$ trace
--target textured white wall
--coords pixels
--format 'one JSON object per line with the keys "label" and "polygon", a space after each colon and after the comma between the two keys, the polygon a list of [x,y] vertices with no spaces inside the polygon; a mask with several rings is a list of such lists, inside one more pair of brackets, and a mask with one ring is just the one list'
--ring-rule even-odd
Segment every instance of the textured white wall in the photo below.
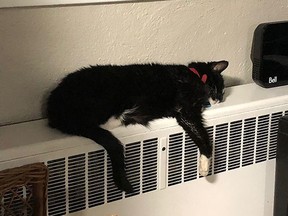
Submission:
{"label": "textured white wall", "polygon": [[253,32],[258,23],[287,19],[287,0],[230,0],[175,0],[167,1],[81,6],[34,8],[10,9],[0,9],[0,124],[36,119],[41,117],[41,107],[43,95],[50,89],[66,74],[82,66],[98,64],[121,64],[151,62],[172,63],[186,63],[192,60],[201,61],[226,59],[230,62],[230,66],[225,73],[228,85],[232,85],[251,82],[251,70],[250,51]]}

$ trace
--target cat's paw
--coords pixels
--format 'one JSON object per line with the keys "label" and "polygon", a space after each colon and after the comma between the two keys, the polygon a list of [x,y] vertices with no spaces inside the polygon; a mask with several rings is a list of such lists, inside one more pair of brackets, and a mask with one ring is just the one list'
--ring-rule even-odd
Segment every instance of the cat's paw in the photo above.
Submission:
{"label": "cat's paw", "polygon": [[117,175],[114,174],[114,180],[115,184],[119,190],[124,191],[127,193],[129,193],[133,192],[133,187],[128,180],[125,174],[126,173],[117,173]]}
{"label": "cat's paw", "polygon": [[208,175],[209,171],[210,163],[210,159],[205,156],[206,155],[201,154],[199,160],[199,171],[200,175],[205,177],[206,176]]}
{"label": "cat's paw", "polygon": [[133,187],[128,180],[124,182],[123,182],[121,187],[120,190],[125,191],[127,193],[132,193],[134,191],[133,188]]}
{"label": "cat's paw", "polygon": [[210,98],[208,100],[210,104],[211,107],[211,105],[215,105],[219,103],[221,102],[217,99],[213,100],[214,99]]}

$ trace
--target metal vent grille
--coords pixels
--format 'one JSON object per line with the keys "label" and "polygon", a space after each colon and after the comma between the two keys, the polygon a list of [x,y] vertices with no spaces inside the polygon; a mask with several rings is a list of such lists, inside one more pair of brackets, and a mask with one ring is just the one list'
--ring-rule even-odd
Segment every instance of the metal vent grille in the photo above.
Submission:
{"label": "metal vent grille", "polygon": [[257,133],[256,152],[256,163],[258,163],[266,160],[267,156],[268,137],[269,121],[269,115],[266,115],[258,117]]}
{"label": "metal vent grille", "polygon": [[85,154],[81,154],[77,155],[68,157],[68,184],[69,190],[68,188],[69,196],[69,212],[71,213],[76,212],[82,210],[86,208],[86,201],[85,203],[86,196],[85,192],[86,188],[85,187],[86,183],[85,178]]}
{"label": "metal vent grille", "polygon": [[169,152],[168,171],[168,186],[169,186],[181,183],[182,181],[182,168],[183,140],[183,133],[176,133],[178,134],[173,134],[169,136]]}
{"label": "metal vent grille", "polygon": [[244,125],[243,140],[242,159],[242,166],[245,166],[253,164],[254,160],[254,148],[255,140],[256,122],[256,118],[250,118],[244,120]]}
{"label": "metal vent grille", "polygon": [[[212,126],[207,128],[210,138],[214,145],[214,157],[209,170],[209,175],[216,174],[230,170],[236,169],[245,166],[275,158],[276,150],[276,145],[278,125],[278,119],[285,113],[279,112],[256,117],[250,118]],[[169,135],[168,174],[168,186],[174,185],[202,177],[198,175],[198,166],[197,162],[199,155],[198,151],[193,141],[187,135],[187,134],[179,133]]]}
{"label": "metal vent grille", "polygon": [[137,142],[131,143],[125,145],[125,162],[127,175],[134,189],[133,193],[126,194],[116,188],[113,180],[112,167],[109,157],[104,149],[81,154],[72,155],[67,158],[62,158],[54,160],[48,161],[47,165],[49,169],[48,196],[48,216],[58,216],[83,210],[88,207],[90,208],[114,201],[152,191],[158,189],[158,137]]}
{"label": "metal vent grille", "polygon": [[52,161],[48,161],[47,164],[49,171],[48,192],[48,215],[51,216],[58,216],[65,215],[66,213],[66,193],[65,172],[65,161],[64,157],[59,159],[53,160]]}
{"label": "metal vent grille", "polygon": [[[125,144],[125,160],[127,175],[134,188],[134,192],[129,194],[118,190],[114,184],[110,160],[105,150],[99,150],[49,161],[47,163],[49,169],[48,198],[48,216],[58,216],[67,214],[67,212],[76,212],[86,208],[90,208],[148,192],[159,190],[158,182],[164,182],[160,178],[159,170],[160,162],[163,169],[163,165],[158,158],[162,151],[159,147],[159,137],[158,137]],[[214,154],[210,169],[209,175],[219,173],[275,158],[278,126],[278,119],[287,112],[279,112],[211,126],[206,129],[214,146]],[[171,186],[196,179],[201,178],[198,173],[198,160],[199,154],[196,146],[186,133],[182,132],[171,134],[167,134],[167,150],[165,154],[167,157],[167,173],[161,177],[167,179],[167,185]]]}
{"label": "metal vent grille", "polygon": [[[276,148],[277,142],[278,124],[279,120],[282,115],[281,111],[276,113],[273,113],[271,116],[270,130],[270,134],[269,151],[269,159],[273,159],[276,158]],[[286,110],[286,114],[288,113]]]}
{"label": "metal vent grille", "polygon": [[225,124],[218,125],[216,126],[215,137],[215,144],[214,167],[214,174],[221,173],[219,172],[224,172],[226,169],[227,151],[228,132],[228,125],[227,123]]}
{"label": "metal vent grille", "polygon": [[230,125],[229,144],[229,149],[228,166],[228,170],[230,170],[235,169],[240,167],[240,163],[241,159],[240,157],[241,153],[241,142],[242,124],[242,120],[239,121],[231,122]]}
{"label": "metal vent grille", "polygon": [[142,192],[144,193],[158,189],[157,188],[157,184],[158,166],[158,139],[156,138],[155,138],[143,141],[143,152],[142,177]]}
{"label": "metal vent grille", "polygon": [[105,174],[105,154],[104,150],[100,150],[100,151],[89,152],[88,155],[88,202],[89,208],[103,204],[104,204],[105,198],[105,186],[104,188],[105,182],[105,177],[104,172]]}

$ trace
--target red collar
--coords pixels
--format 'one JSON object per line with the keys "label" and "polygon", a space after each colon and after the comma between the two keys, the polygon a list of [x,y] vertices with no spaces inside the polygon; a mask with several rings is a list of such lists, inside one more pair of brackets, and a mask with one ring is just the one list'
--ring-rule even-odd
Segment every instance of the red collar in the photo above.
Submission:
{"label": "red collar", "polygon": [[198,71],[194,68],[189,68],[191,72],[192,72],[198,76],[204,84],[206,83],[207,79],[207,75],[205,74],[202,75],[202,78]]}

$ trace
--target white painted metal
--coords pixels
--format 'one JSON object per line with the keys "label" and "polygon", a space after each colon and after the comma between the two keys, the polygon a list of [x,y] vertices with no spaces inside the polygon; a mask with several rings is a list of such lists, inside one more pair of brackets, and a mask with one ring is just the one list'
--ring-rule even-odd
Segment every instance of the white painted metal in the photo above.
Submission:
{"label": "white painted metal", "polygon": [[206,179],[198,179],[194,181],[181,184],[175,186],[169,187],[164,190],[153,192],[114,202],[109,204],[72,214],[74,216],[90,216],[94,215],[113,216],[175,216],[221,216],[273,216],[272,210],[274,190],[274,183],[275,161],[269,161],[266,163],[256,164],[252,166],[239,169],[224,173],[220,175],[211,176]]}
{"label": "white painted metal", "polygon": [[[288,86],[269,89],[264,89],[253,84],[227,88],[227,97],[225,102],[206,110],[204,114],[215,148],[215,152],[219,151],[219,146],[225,146],[221,153],[225,155],[224,162],[219,164],[219,155],[215,155],[212,165],[212,174],[220,169],[221,173],[205,178],[201,178],[197,175],[195,180],[184,182],[186,176],[185,172],[186,154],[186,145],[175,151],[175,160],[169,156],[170,137],[175,135],[175,142],[186,140],[182,130],[173,118],[154,121],[148,129],[140,126],[130,126],[126,128],[117,128],[111,131],[125,144],[136,142],[140,143],[140,184],[139,195],[127,198],[125,193],[120,194],[120,200],[108,203],[111,192],[108,185],[109,177],[105,178],[104,204],[89,208],[88,193],[83,200],[84,209],[67,215],[85,216],[99,215],[108,216],[113,215],[124,216],[137,215],[141,216],[152,215],[203,215],[208,216],[212,215],[231,216],[271,216],[273,207],[274,177],[275,165],[274,154],[272,139],[276,135],[270,132],[276,126],[274,116],[282,116],[288,109]],[[88,191],[88,176],[87,171],[89,167],[87,163],[90,153],[101,151],[102,148],[91,141],[83,138],[67,136],[48,128],[45,120],[0,127],[0,170],[39,161],[48,162],[62,158],[66,171],[63,179],[67,179],[64,186],[68,198],[69,187],[67,170],[71,170],[68,164],[72,156],[79,155],[83,154],[86,172],[82,177],[86,183],[84,191]],[[156,137],[158,142],[157,182],[157,186],[153,191],[144,193],[143,178],[143,154],[145,142]],[[255,119],[256,129],[267,131],[263,136],[267,141],[267,146],[260,145],[256,142],[262,134],[255,133],[252,138],[252,158],[246,160],[245,155],[247,153],[244,145],[247,138],[244,133],[250,118]],[[169,170],[169,166],[180,164],[180,175],[177,169]],[[257,125],[259,119],[264,119],[267,123],[264,127]],[[180,180],[177,185],[169,186],[169,179],[176,182],[179,176]],[[225,131],[220,133],[218,128],[227,128],[227,136],[222,137]],[[72,204],[66,201],[66,213]],[[234,150],[238,154],[240,162],[237,158],[233,158]],[[103,170],[107,170],[109,166],[105,163]],[[240,131],[239,140],[237,140],[237,132]],[[232,139],[238,142],[232,146]],[[258,161],[264,157],[263,163]],[[236,160],[236,168],[233,166]],[[163,146],[166,150],[162,151]],[[239,150],[237,145],[239,141]]]}

